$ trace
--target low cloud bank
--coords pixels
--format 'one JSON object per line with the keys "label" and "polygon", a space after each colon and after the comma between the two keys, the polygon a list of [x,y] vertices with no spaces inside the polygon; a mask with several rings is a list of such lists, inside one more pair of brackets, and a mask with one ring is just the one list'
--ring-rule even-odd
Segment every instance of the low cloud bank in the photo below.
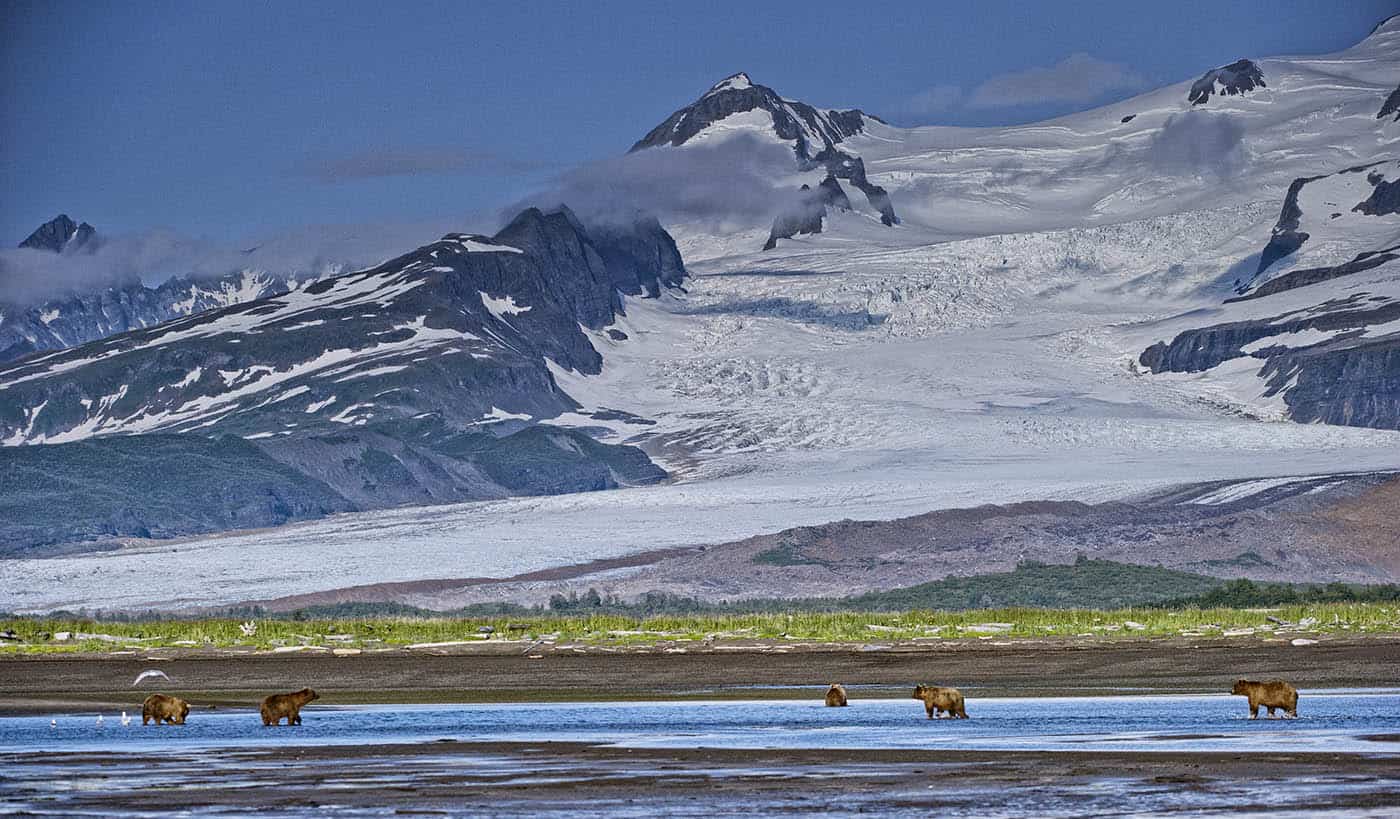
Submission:
{"label": "low cloud bank", "polygon": [[83,292],[140,281],[153,286],[179,275],[203,280],[246,269],[302,277],[370,266],[436,239],[446,232],[480,228],[448,220],[437,222],[406,224],[329,225],[309,226],[277,234],[241,247],[162,229],[124,235],[104,236],[99,226],[99,244],[92,252],[56,253],[29,249],[0,249],[0,302],[33,304],[74,292]]}
{"label": "low cloud bank", "polygon": [[524,198],[506,210],[507,218],[525,206],[549,208],[565,203],[587,222],[620,222],[634,219],[639,212],[654,215],[664,223],[702,223],[721,230],[769,224],[781,208],[790,203],[796,190],[775,186],[773,181],[795,172],[795,157],[790,147],[752,135],[740,134],[712,143],[689,144],[680,148],[653,148],[580,166],[557,177],[546,189]]}

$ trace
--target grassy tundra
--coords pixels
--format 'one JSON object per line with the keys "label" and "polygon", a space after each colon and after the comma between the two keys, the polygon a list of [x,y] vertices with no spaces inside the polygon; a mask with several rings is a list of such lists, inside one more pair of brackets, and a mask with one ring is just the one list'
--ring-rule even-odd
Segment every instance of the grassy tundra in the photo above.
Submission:
{"label": "grassy tundra", "polygon": [[142,648],[240,648],[257,650],[356,649],[396,648],[432,643],[511,640],[598,645],[640,645],[684,641],[807,641],[840,643],[1015,638],[1080,638],[1115,639],[1185,637],[1196,639],[1269,638],[1290,639],[1321,634],[1369,635],[1400,634],[1400,606],[1388,603],[1323,603],[1260,608],[1115,609],[1111,610],[1011,608],[956,611],[842,612],[665,615],[644,617],[601,614],[571,616],[552,614],[464,617],[434,616],[377,616],[358,618],[240,620],[231,618],[153,620],[133,622],[69,618],[13,618],[0,620],[0,632],[12,631],[17,639],[0,642],[0,653],[80,653]]}

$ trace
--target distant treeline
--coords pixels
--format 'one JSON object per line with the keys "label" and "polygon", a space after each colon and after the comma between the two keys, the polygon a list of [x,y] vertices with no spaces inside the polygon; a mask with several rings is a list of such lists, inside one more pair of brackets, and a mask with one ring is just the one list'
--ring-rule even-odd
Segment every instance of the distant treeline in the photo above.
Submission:
{"label": "distant treeline", "polygon": [[1261,583],[1245,579],[1226,582],[1206,592],[1165,601],[1154,605],[1161,608],[1243,608],[1320,603],[1400,603],[1400,585],[1391,584],[1377,585],[1356,585],[1340,583],[1309,584]]}
{"label": "distant treeline", "polygon": [[[1400,603],[1400,585],[1307,584],[1263,583],[1243,579],[1229,581],[1189,572],[1079,557],[1073,564],[1020,563],[1013,571],[943,579],[919,585],[840,598],[768,598],[713,602],[653,590],[629,601],[594,589],[553,595],[545,606],[529,606],[507,603],[475,604],[447,612],[394,603],[346,603],[301,608],[290,612],[270,612],[260,607],[241,607],[194,615],[190,619],[218,616],[246,619],[348,619],[378,617],[493,617],[557,615],[617,615],[638,618],[667,615],[827,612],[891,612],[915,610],[962,610],[1022,607],[1047,609],[1198,608],[1241,608],[1320,603]],[[113,613],[85,612],[57,612],[54,616],[85,617],[118,623],[176,619],[164,612]]]}

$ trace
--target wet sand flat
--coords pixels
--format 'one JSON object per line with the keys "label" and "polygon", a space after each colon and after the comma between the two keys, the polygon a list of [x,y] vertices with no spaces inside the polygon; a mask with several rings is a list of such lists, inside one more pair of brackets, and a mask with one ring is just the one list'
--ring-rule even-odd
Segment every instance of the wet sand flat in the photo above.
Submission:
{"label": "wet sand flat", "polygon": [[160,689],[217,705],[245,704],[268,693],[310,686],[322,693],[323,703],[480,702],[756,697],[790,697],[798,690],[835,681],[870,687],[871,694],[901,694],[914,683],[940,681],[980,696],[1068,695],[1133,691],[1170,693],[1227,691],[1236,677],[1281,677],[1307,688],[1400,687],[1400,638],[1370,637],[1359,639],[1330,639],[1304,646],[1265,640],[946,641],[933,643],[848,645],[776,643],[675,647],[616,648],[521,645],[503,642],[424,650],[393,649],[341,657],[325,653],[278,654],[166,649],[120,654],[11,656],[0,658],[0,713],[34,713],[84,704],[128,708],[152,689],[153,682],[133,690],[132,681],[144,669],[159,668],[171,678]]}
{"label": "wet sand flat", "polygon": [[[118,755],[80,753],[4,755],[5,808],[96,815],[131,815],[172,811],[240,813],[280,816],[372,815],[623,816],[849,815],[859,813],[901,816],[952,815],[1186,815],[1224,810],[1267,814],[1385,816],[1400,808],[1400,775],[1393,757],[1338,754],[1061,753],[886,750],[842,751],[618,748],[574,743],[470,743],[441,741],[411,745],[314,747],[223,752],[211,759],[196,754]],[[55,784],[86,780],[81,789]]]}

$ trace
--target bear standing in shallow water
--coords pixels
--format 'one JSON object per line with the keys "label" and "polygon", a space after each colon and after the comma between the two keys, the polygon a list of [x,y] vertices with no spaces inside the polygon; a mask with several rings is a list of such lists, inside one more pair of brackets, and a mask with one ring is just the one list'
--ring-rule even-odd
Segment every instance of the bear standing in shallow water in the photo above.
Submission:
{"label": "bear standing in shallow water", "polygon": [[1276,708],[1284,709],[1286,716],[1290,718],[1296,718],[1298,694],[1295,686],[1280,680],[1261,682],[1238,679],[1231,690],[1232,695],[1248,696],[1251,719],[1257,719],[1259,706],[1267,707],[1269,717],[1274,717]]}
{"label": "bear standing in shallow water", "polygon": [[271,726],[277,724],[285,717],[289,726],[302,724],[298,710],[309,702],[318,699],[319,695],[314,690],[306,688],[299,691],[286,694],[272,695],[265,698],[261,704],[260,711],[264,726]]}
{"label": "bear standing in shallow water", "polygon": [[946,712],[949,718],[968,719],[965,709],[964,697],[957,689],[948,687],[918,685],[914,691],[913,698],[924,702],[928,718],[933,720],[937,714]]}
{"label": "bear standing in shallow water", "polygon": [[151,695],[143,702],[142,717],[142,724],[146,726],[152,718],[158,726],[164,723],[183,725],[190,710],[188,703],[181,698],[156,693]]}
{"label": "bear standing in shallow water", "polygon": [[843,707],[848,705],[845,688],[839,683],[832,683],[827,691],[825,695],[825,705],[829,707]]}

